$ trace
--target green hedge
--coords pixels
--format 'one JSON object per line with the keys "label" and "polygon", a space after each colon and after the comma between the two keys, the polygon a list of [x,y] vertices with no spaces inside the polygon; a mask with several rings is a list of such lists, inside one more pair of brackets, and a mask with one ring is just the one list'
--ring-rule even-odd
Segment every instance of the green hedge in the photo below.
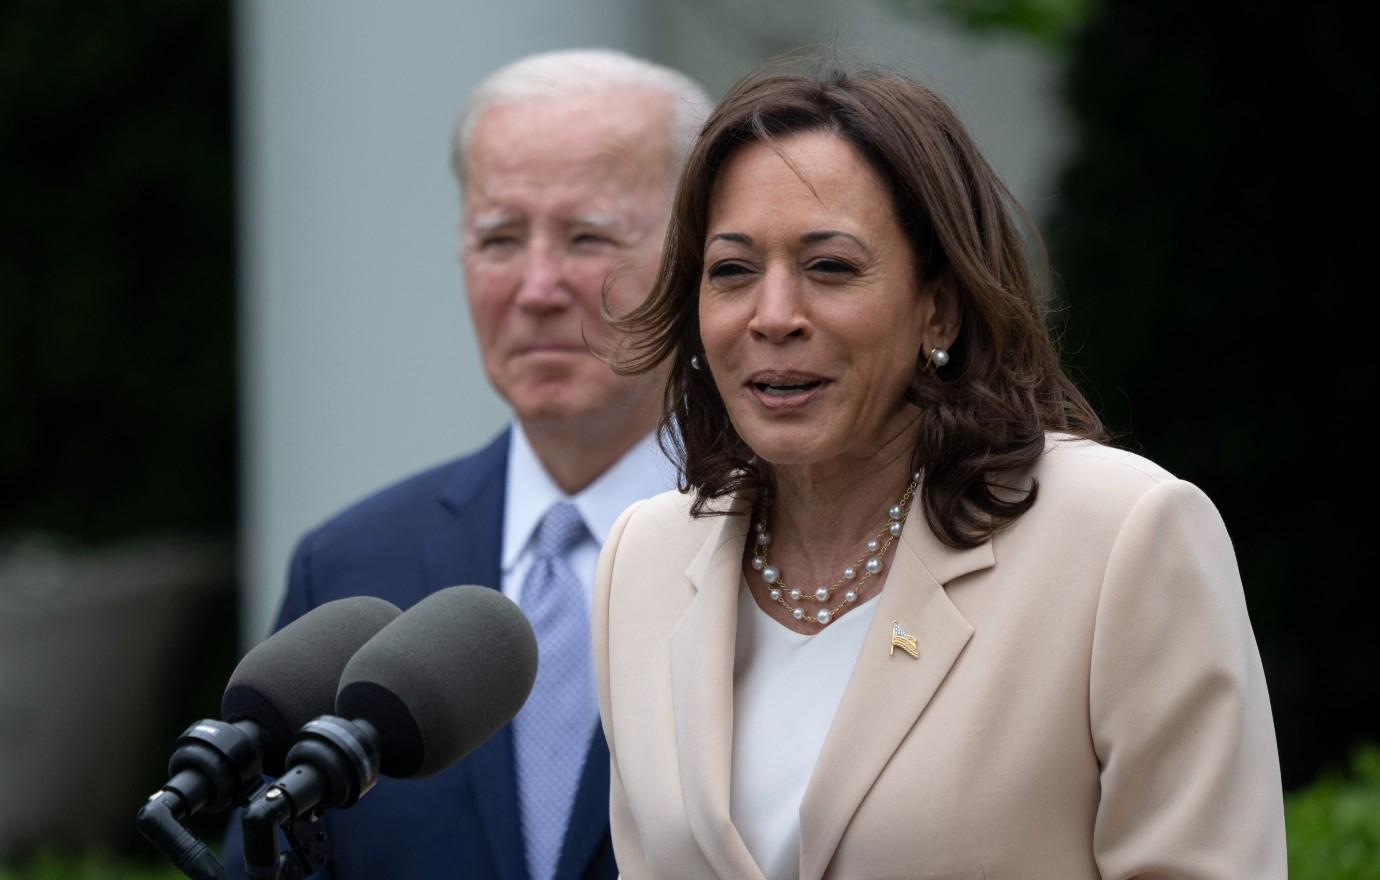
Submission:
{"label": "green hedge", "polygon": [[1291,880],[1373,880],[1380,877],[1380,748],[1368,746],[1354,754],[1350,776],[1330,775],[1286,798],[1286,819],[1289,842],[1289,866]]}
{"label": "green hedge", "polygon": [[119,859],[92,854],[80,855],[60,855],[53,853],[42,853],[16,869],[0,866],[0,880],[175,880],[184,876],[169,864],[161,864],[156,861]]}

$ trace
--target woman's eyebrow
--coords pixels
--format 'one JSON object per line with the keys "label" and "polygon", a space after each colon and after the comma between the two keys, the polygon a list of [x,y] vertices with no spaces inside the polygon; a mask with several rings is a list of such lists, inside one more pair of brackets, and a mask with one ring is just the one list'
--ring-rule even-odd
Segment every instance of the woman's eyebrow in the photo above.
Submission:
{"label": "woman's eyebrow", "polygon": [[[867,251],[867,246],[863,241],[853,234],[839,230],[828,229],[812,231],[803,234],[798,238],[801,244],[812,244],[838,237],[846,238]],[[727,232],[712,234],[706,241],[706,247],[715,241],[722,240],[749,246],[753,244],[753,238],[745,233],[735,232]]]}
{"label": "woman's eyebrow", "polygon": [[733,232],[719,233],[710,236],[706,242],[706,246],[711,243],[717,240],[724,240],[748,246],[753,245],[753,239],[745,233]]}
{"label": "woman's eyebrow", "polygon": [[851,234],[840,230],[820,230],[804,233],[799,239],[802,244],[812,244],[827,240],[836,237],[844,237],[854,242],[865,250],[867,249],[863,241]]}

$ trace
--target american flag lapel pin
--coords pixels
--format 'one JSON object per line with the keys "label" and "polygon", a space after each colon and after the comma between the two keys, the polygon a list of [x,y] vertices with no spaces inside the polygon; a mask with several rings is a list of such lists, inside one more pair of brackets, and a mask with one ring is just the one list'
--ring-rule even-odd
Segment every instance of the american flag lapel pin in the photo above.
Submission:
{"label": "american flag lapel pin", "polygon": [[893,655],[896,648],[899,647],[914,659],[918,659],[918,645],[916,637],[910,634],[902,627],[898,621],[892,620],[889,655]]}

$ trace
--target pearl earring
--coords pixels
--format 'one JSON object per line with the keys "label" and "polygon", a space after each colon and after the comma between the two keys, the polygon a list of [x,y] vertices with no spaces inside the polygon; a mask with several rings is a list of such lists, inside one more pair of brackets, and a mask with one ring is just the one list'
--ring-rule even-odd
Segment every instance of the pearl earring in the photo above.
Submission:
{"label": "pearl earring", "polygon": [[690,360],[690,364],[691,368],[698,371],[702,369],[700,359],[697,354],[691,356]]}
{"label": "pearl earring", "polygon": [[948,364],[950,360],[950,356],[946,349],[940,348],[932,348],[929,353],[928,360],[934,367],[941,368]]}

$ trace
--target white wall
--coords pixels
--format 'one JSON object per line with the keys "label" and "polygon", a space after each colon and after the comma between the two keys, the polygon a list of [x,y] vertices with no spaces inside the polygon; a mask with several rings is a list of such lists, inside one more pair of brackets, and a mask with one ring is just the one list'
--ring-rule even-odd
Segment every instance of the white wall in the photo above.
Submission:
{"label": "white wall", "polygon": [[291,546],[301,533],[343,506],[392,480],[475,447],[501,428],[506,412],[484,381],[463,300],[456,249],[458,199],[446,164],[449,125],[465,94],[485,73],[525,53],[604,44],[680,67],[718,94],[750,66],[777,52],[811,43],[830,42],[843,62],[879,62],[911,72],[952,100],[999,171],[1037,214],[1051,191],[1048,178],[1061,149],[1061,117],[1053,87],[1058,68],[1036,50],[1011,40],[974,40],[935,20],[896,16],[896,3],[873,0],[655,0],[510,0],[502,5],[419,0],[409,3],[240,0],[236,7],[240,235],[243,640],[247,645],[265,635],[280,596]]}

